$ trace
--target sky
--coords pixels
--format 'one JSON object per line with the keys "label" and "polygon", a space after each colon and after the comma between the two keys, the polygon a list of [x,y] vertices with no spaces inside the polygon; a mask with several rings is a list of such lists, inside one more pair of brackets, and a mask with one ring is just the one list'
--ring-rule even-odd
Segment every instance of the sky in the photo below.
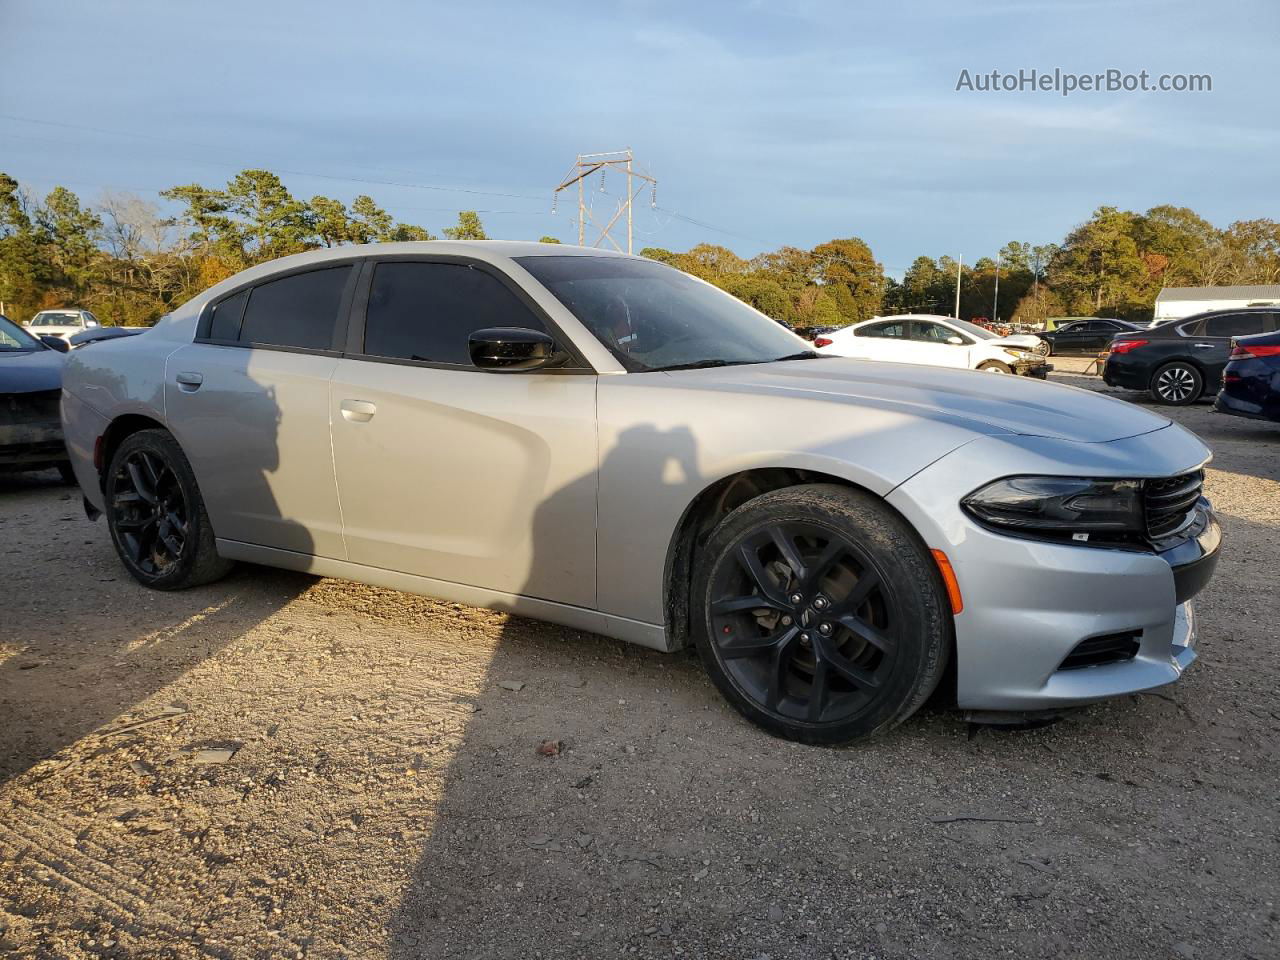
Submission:
{"label": "sky", "polygon": [[[246,167],[274,169],[299,198],[369,194],[398,218],[438,232],[462,209],[478,209],[491,237],[576,240],[576,192],[552,195],[578,154],[630,147],[658,188],[636,200],[635,245],[682,250],[702,241],[723,244],[746,256],[784,245],[810,247],[836,237],[860,236],[891,275],[899,276],[917,255],[993,256],[1006,241],[1056,242],[1103,204],[1138,210],[1164,203],[1190,207],[1221,227],[1237,219],[1280,216],[1277,41],[1280,5],[1273,0],[1130,2],[1019,0],[872,3],[805,0],[736,3],[642,0],[618,3],[500,2],[436,3],[220,0],[216,3],[0,0],[0,168],[39,195],[61,183],[92,202],[105,190],[154,194],[177,183],[219,186]],[[1055,70],[1077,73],[1209,74],[1210,92],[957,91],[961,75]],[[587,191],[596,218],[609,219],[621,194],[621,178],[607,176]]]}

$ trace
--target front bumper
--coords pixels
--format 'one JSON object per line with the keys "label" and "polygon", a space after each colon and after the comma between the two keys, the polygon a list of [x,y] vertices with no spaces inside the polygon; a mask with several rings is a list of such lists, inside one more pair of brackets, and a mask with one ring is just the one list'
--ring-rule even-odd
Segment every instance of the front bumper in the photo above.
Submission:
{"label": "front bumper", "polygon": [[[1173,476],[1200,466],[1208,451],[1188,433],[1166,430],[1100,445],[1029,438],[985,438],[967,445],[898,487],[887,499],[920,531],[928,546],[945,551],[954,568],[964,601],[964,611],[955,617],[957,702],[962,709],[992,711],[1035,711],[1080,705],[1175,682],[1195,658],[1195,621],[1189,601],[1209,581],[1217,561],[1220,530],[1206,500],[1202,501],[1204,517],[1191,538],[1160,552],[1020,539],[991,531],[969,518],[958,505],[962,495],[999,475],[1050,473],[1119,477],[1140,465],[1142,475]],[[1129,659],[1074,668],[1063,663],[1086,642],[1122,637],[1131,645]],[[1038,462],[1038,455],[1052,456],[1052,467]]]}
{"label": "front bumper", "polygon": [[13,394],[9,405],[0,416],[0,470],[30,470],[50,466],[67,460],[61,424],[57,414],[56,401],[49,401],[40,394]]}
{"label": "front bumper", "polygon": [[1047,379],[1047,374],[1055,368],[1040,357],[1020,359],[1012,365],[1015,374],[1041,379]]}

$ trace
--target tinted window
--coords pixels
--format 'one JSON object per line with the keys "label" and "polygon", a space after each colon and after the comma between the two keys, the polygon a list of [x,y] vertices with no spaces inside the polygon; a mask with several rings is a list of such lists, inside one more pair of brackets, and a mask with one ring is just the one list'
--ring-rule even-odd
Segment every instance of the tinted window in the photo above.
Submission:
{"label": "tinted window", "polygon": [[865,337],[890,338],[898,338],[905,339],[907,335],[907,323],[902,321],[893,321],[882,323],[874,324],[854,330],[855,335]]}
{"label": "tinted window", "polygon": [[912,339],[935,343],[941,343],[946,344],[950,338],[956,337],[966,342],[972,341],[948,327],[938,323],[917,321],[913,326]]}
{"label": "tinted window", "polygon": [[366,317],[364,353],[374,356],[463,365],[470,365],[468,343],[471,333],[487,327],[524,327],[545,331],[545,325],[495,276],[467,265],[411,262],[378,264],[374,274]]}
{"label": "tinted window", "polygon": [[1231,314],[1206,318],[1202,331],[1197,335],[1211,337],[1234,337],[1266,332],[1269,327],[1269,315],[1261,313]]}
{"label": "tinted window", "polygon": [[259,285],[252,289],[241,327],[240,340],[244,342],[315,349],[328,349],[332,347],[343,290],[351,267],[343,266],[294,275]]}
{"label": "tinted window", "polygon": [[215,306],[210,327],[209,338],[217,340],[238,340],[240,331],[241,322],[250,291],[245,290],[222,301]]}

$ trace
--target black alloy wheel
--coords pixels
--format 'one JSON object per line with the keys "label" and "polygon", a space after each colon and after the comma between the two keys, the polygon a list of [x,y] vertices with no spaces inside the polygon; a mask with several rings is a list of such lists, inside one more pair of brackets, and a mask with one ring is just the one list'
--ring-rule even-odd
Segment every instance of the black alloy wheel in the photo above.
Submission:
{"label": "black alloy wheel", "polygon": [[208,582],[225,574],[232,564],[217,557],[212,530],[189,463],[172,437],[163,430],[144,430],[127,437],[113,455],[104,486],[108,523],[116,550],[132,575],[142,584],[159,589],[177,589]]}
{"label": "black alloy wheel", "polygon": [[815,485],[783,490],[757,498],[732,513],[712,535],[702,591],[700,651],[713,679],[734,705],[754,721],[783,736],[812,743],[838,743],[873,733],[908,717],[935,687],[949,648],[938,574],[930,557],[901,519],[875,498],[838,487]]}

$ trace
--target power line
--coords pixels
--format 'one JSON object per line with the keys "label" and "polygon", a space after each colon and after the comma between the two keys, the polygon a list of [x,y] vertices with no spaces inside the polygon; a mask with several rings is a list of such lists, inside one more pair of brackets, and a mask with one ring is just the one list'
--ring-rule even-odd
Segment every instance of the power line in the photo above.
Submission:
{"label": "power line", "polygon": [[[336,175],[280,167],[276,167],[276,171],[283,174],[335,181],[459,193],[473,195],[535,200],[544,200],[543,195],[513,193],[408,181]],[[14,121],[88,132],[106,135],[127,137],[170,145],[177,144],[202,150],[219,148],[209,145],[144,134],[45,120],[0,113],[0,118]],[[188,161],[230,167],[241,167],[241,163],[210,157],[179,157]]]}

